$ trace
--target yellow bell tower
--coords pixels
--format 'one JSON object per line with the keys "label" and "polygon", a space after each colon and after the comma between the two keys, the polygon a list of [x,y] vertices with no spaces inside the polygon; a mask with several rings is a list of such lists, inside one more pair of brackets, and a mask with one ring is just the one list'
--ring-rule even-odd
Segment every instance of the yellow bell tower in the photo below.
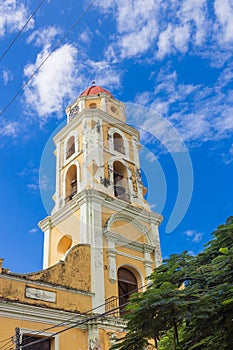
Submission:
{"label": "yellow bell tower", "polygon": [[115,99],[111,93],[99,86],[93,85],[84,91],[71,105],[66,108],[67,124],[54,138],[56,149],[56,189],[54,197],[55,205],[51,215],[38,224],[44,232],[44,269],[60,261],[64,260],[72,247],[79,244],[90,244],[90,248],[92,307],[103,305],[99,312],[106,310],[106,306],[124,305],[127,300],[127,295],[146,284],[146,278],[161,261],[161,255],[158,228],[162,219],[160,215],[151,211],[148,202],[143,198],[146,191],[143,185],[140,173],[139,152],[140,148],[138,131],[132,127],[126,124],[125,107],[123,103]]}

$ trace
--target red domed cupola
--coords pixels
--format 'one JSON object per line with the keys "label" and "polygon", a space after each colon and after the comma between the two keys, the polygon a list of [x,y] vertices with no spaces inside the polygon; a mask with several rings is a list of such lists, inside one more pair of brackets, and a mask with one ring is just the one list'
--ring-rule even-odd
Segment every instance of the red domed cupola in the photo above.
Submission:
{"label": "red domed cupola", "polygon": [[111,93],[105,89],[100,86],[96,85],[93,85],[89,87],[84,91],[80,94],[80,96],[84,96],[97,95],[102,93],[106,93],[107,94],[111,97],[113,97]]}

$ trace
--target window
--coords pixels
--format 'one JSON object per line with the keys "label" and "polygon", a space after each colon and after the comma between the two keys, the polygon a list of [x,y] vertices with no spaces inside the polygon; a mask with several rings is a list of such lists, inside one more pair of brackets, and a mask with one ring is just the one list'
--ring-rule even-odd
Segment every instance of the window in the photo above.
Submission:
{"label": "window", "polygon": [[120,162],[119,161],[115,161],[113,164],[113,169],[114,175],[113,173],[114,179],[114,193],[115,197],[124,200],[128,202],[130,201],[130,197],[128,193],[128,187],[127,170],[125,166]]}
{"label": "window", "polygon": [[124,140],[123,140],[122,136],[118,133],[114,133],[113,137],[114,143],[114,150],[115,150],[121,153],[125,154]]}
{"label": "window", "polygon": [[65,256],[64,255],[70,248],[72,244],[72,238],[73,237],[66,235],[62,237],[59,242],[57,246],[57,250],[58,252],[61,256]]}
{"label": "window", "polygon": [[75,153],[75,140],[74,136],[71,136],[68,141],[67,144],[66,155],[66,159],[68,159],[71,155]]}
{"label": "window", "polygon": [[97,108],[97,104],[95,103],[90,103],[89,108],[93,109]]}
{"label": "window", "polygon": [[118,293],[119,299],[120,315],[123,315],[125,312],[125,308],[129,300],[130,295],[138,291],[137,279],[136,278],[132,272],[125,268],[119,268],[118,273]]}
{"label": "window", "polygon": [[116,107],[112,105],[110,108],[113,113],[116,113],[117,112],[117,108]]}
{"label": "window", "polygon": [[65,200],[66,202],[70,201],[77,192],[77,169],[76,165],[72,165],[67,172],[66,177],[66,195]]}
{"label": "window", "polygon": [[[23,334],[22,337],[22,347],[26,345],[28,345],[25,349],[30,350],[50,350],[51,348],[51,342],[52,344],[51,338],[47,338],[37,337],[29,335]],[[29,345],[30,343],[32,345]]]}

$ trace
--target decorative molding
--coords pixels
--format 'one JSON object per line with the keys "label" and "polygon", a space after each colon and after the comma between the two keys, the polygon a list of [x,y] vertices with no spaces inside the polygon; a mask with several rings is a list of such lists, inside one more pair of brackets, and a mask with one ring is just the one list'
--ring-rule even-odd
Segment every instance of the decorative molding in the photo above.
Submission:
{"label": "decorative molding", "polygon": [[104,231],[104,234],[107,240],[111,240],[118,243],[116,244],[119,246],[123,246],[130,249],[144,253],[145,249],[146,251],[153,252],[155,248],[148,244],[135,241],[133,241],[119,234],[109,231]]}
{"label": "decorative molding", "polygon": [[[79,314],[65,311],[42,307],[29,305],[25,304],[16,303],[8,301],[0,301],[0,316],[5,317],[21,320],[49,324],[57,324],[67,322],[72,325],[73,322],[74,327],[77,322],[85,320],[88,317],[84,314]],[[86,329],[86,324],[76,326],[78,328]]]}
{"label": "decorative molding", "polygon": [[114,222],[121,221],[125,221],[132,224],[133,225],[143,234],[146,235],[148,231],[149,230],[147,226],[141,223],[137,220],[136,216],[129,215],[122,213],[118,213],[111,215],[111,217],[106,221],[104,229],[105,229],[108,231],[110,231],[111,226]]}
{"label": "decorative molding", "polygon": [[[32,273],[19,275],[8,273],[6,275],[2,274],[0,274],[0,281],[3,277],[3,279],[9,279],[14,281],[27,283],[27,285],[31,284],[30,285],[38,287],[39,286],[51,289],[64,291],[66,292],[83,295],[89,296],[93,296],[93,293],[91,292],[84,291],[60,286],[58,285],[54,285],[50,283],[46,283],[44,282],[27,279],[27,276],[33,275],[36,273],[40,272],[41,271],[36,271],[38,272]],[[40,270],[43,271],[45,270]]]}
{"label": "decorative molding", "polygon": [[41,300],[49,302],[56,303],[56,292],[53,292],[40,289],[36,288],[28,287],[26,285],[25,294],[26,298],[29,298],[34,299]]}
{"label": "decorative molding", "polygon": [[[78,210],[82,204],[88,201],[91,201],[99,203],[109,209],[120,212],[124,211],[125,215],[129,215],[137,219],[139,218],[147,223],[153,223],[157,225],[161,224],[163,217],[159,214],[150,211],[144,208],[134,206],[115,197],[113,197],[106,193],[90,188],[89,189],[85,189],[78,193],[62,208],[52,215],[39,222],[39,226],[43,231],[47,224],[51,227],[55,226]],[[122,202],[124,204],[122,207]]]}

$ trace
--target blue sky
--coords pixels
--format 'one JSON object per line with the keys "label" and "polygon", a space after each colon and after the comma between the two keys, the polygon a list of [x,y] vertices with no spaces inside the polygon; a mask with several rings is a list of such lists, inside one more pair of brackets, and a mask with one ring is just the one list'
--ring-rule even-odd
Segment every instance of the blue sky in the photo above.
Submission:
{"label": "blue sky", "polygon": [[[148,198],[153,210],[162,212],[164,220],[160,228],[163,257],[185,250],[195,254],[202,250],[203,244],[209,241],[211,232],[229,216],[233,213],[232,199],[233,195],[232,181],[233,159],[233,93],[232,89],[233,65],[232,55],[233,43],[233,0],[159,0],[96,0],[75,27],[69,30],[90,3],[86,1],[46,0],[7,53],[0,61],[0,147],[1,165],[0,178],[2,199],[0,208],[1,224],[0,257],[4,257],[4,266],[15,272],[28,272],[40,269],[42,265],[42,252],[43,234],[37,226],[38,221],[45,217],[53,202],[47,198],[54,190],[54,161],[51,135],[65,120],[65,107],[77,97],[94,80],[113,94],[118,99],[127,103],[128,121],[142,132],[142,170],[149,189]],[[0,5],[0,56],[3,54],[41,1],[4,0]],[[20,89],[29,80],[23,90]]]}

